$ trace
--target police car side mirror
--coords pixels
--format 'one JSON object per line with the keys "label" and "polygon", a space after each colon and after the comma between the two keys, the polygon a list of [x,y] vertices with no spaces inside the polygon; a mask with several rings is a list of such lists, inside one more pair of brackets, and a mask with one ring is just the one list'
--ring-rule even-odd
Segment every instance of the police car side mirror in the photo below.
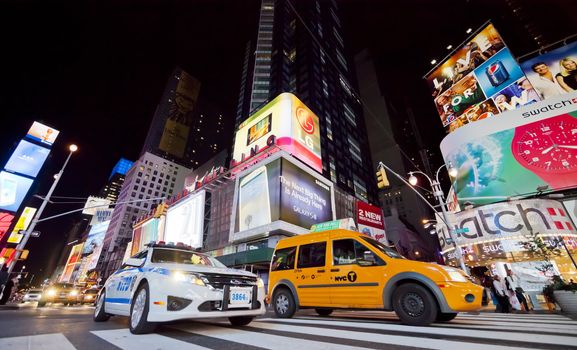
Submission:
{"label": "police car side mirror", "polygon": [[132,258],[130,258],[126,260],[125,265],[136,267],[139,267],[143,265],[144,261],[144,259]]}

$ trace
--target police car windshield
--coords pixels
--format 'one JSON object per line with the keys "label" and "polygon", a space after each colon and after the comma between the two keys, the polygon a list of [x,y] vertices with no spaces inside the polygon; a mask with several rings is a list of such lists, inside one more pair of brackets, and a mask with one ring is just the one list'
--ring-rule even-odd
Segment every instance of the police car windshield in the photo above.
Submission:
{"label": "police car windshield", "polygon": [[404,257],[398,253],[398,252],[375,240],[371,238],[365,237],[363,237],[363,241],[364,240],[372,246],[382,252],[388,256],[392,258],[404,259]]}
{"label": "police car windshield", "polygon": [[154,263],[166,263],[189,264],[202,265],[218,267],[226,267],[226,266],[214,258],[203,254],[194,253],[196,252],[171,249],[155,248],[152,253],[151,262]]}

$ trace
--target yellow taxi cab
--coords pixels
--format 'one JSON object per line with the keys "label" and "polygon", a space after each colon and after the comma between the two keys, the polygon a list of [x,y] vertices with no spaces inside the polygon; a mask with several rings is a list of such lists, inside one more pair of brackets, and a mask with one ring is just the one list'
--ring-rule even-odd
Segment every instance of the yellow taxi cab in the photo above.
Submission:
{"label": "yellow taxi cab", "polygon": [[291,318],[298,308],[314,308],[320,316],[329,316],[334,309],[365,309],[395,311],[402,323],[412,325],[427,325],[435,321],[440,322],[449,321],[455,318],[459,312],[478,311],[481,307],[483,288],[471,282],[462,270],[447,266],[408,260],[404,258],[395,251],[364,234],[347,230],[339,229],[301,235],[280,240],[275,248],[270,267],[268,296],[278,318]]}

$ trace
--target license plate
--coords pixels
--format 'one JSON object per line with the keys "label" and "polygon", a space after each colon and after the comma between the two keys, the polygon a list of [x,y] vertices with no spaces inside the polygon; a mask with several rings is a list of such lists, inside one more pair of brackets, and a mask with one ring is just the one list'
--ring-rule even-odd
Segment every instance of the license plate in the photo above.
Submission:
{"label": "license plate", "polygon": [[252,288],[248,287],[231,287],[229,297],[229,308],[240,307],[246,307],[250,305],[252,301]]}

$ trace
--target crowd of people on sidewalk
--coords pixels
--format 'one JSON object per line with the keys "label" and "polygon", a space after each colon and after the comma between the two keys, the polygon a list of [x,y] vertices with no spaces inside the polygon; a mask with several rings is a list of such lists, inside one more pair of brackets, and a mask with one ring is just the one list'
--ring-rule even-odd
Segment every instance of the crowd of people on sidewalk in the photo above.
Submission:
{"label": "crowd of people on sidewalk", "polygon": [[507,270],[507,276],[503,279],[498,275],[490,276],[492,275],[487,274],[483,277],[482,284],[485,288],[486,295],[490,297],[496,307],[495,312],[501,313],[520,312],[527,312],[534,309],[525,295],[523,290],[520,285],[518,277],[513,274],[511,270]]}

